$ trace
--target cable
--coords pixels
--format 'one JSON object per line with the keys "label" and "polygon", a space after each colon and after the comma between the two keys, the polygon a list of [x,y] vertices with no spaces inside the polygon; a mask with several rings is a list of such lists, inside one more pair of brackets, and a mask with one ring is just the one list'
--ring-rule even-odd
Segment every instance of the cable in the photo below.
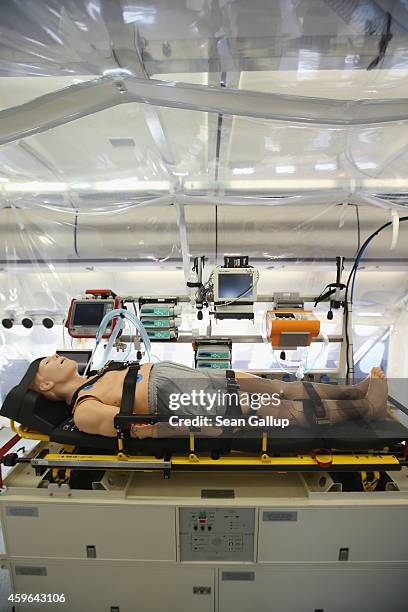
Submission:
{"label": "cable", "polygon": [[217,264],[218,256],[218,207],[219,206],[215,205],[215,264]]}
{"label": "cable", "polygon": [[356,257],[360,249],[361,245],[361,229],[360,220],[359,209],[358,205],[355,205],[356,214],[357,228],[357,246],[356,251],[354,257]]}
{"label": "cable", "polygon": [[[122,361],[127,361],[132,349],[132,345],[130,342],[126,353],[126,354],[127,355],[123,354]],[[129,321],[125,321],[124,326],[124,333],[128,332],[127,331],[127,327],[129,324],[129,332],[131,335],[131,328],[130,323]]]}
{"label": "cable", "polygon": [[102,340],[108,326],[112,319],[117,319],[115,326],[110,335],[104,355],[104,358],[107,357],[120,330],[123,329],[125,319],[127,319],[134,324],[143,342],[147,355],[150,361],[150,355],[151,343],[145,328],[139,318],[125,309],[114,309],[105,315],[101,322],[97,332],[95,344],[85,370],[84,374],[86,374],[91,365],[94,356],[97,348]]}
{"label": "cable", "polygon": [[282,363],[281,362],[276,353],[278,352],[272,348],[272,355],[275,361],[281,370],[287,374],[292,375],[294,374],[294,371],[290,371],[283,367]]}
{"label": "cable", "polygon": [[[350,340],[348,332],[348,320],[349,314],[348,307],[348,303],[353,304],[355,283],[358,266],[368,246],[375,237],[385,229],[393,225],[393,221],[389,221],[381,226],[367,238],[359,250],[355,259],[346,284],[345,299],[345,303],[344,307],[345,311],[346,347],[346,358],[347,378],[350,372],[351,366],[349,358],[349,354]],[[408,221],[408,216],[399,217],[399,222]],[[350,293],[350,300],[349,297],[349,291]],[[351,293],[350,290],[350,285],[351,287]]]}
{"label": "cable", "polygon": [[[209,291],[213,291],[213,282],[214,270],[212,270],[208,279],[205,283],[201,284],[203,285],[197,289],[196,297],[196,301],[199,302],[203,303],[204,302],[208,302],[207,297],[207,292]],[[221,266],[219,265],[215,268],[220,268]]]}
{"label": "cable", "polygon": [[318,303],[325,300],[336,293],[338,289],[341,290],[346,288],[347,287],[343,283],[339,283],[335,282],[337,283],[331,283],[327,285],[326,286],[321,293],[316,299],[314,305],[314,307],[316,307]]}
{"label": "cable", "polygon": [[[393,221],[389,221],[381,226],[374,232],[369,236],[360,248],[358,253],[356,257],[351,271],[350,272],[346,285],[346,295],[348,295],[349,287],[352,282],[351,303],[353,300],[355,278],[359,263],[365,251],[372,240],[382,231],[388,227],[392,226]],[[404,216],[399,219],[400,223],[401,222],[408,220],[408,216]]]}
{"label": "cable", "polygon": [[247,288],[247,289],[237,296],[232,300],[228,302],[224,302],[223,301],[222,306],[227,306],[234,303],[242,297],[246,295],[249,291],[253,290],[257,285],[259,280],[260,275],[259,274],[259,270],[255,269],[256,274],[256,278],[252,285]]}
{"label": "cable", "polygon": [[[113,328],[111,332],[103,354],[102,360],[103,366],[107,362],[111,351],[118,337],[122,332],[125,329],[126,323],[124,316],[119,315]],[[98,337],[97,340],[98,344],[102,338],[100,337],[98,342]],[[99,329],[98,332],[99,335]]]}
{"label": "cable", "polygon": [[367,67],[367,70],[371,70],[377,67],[380,62],[384,59],[388,46],[393,37],[391,30],[392,17],[390,12],[387,12],[387,19],[385,27],[379,43],[378,54],[371,62]]}
{"label": "cable", "polygon": [[212,284],[213,275],[214,271],[212,271],[210,275],[208,280],[198,289],[197,294],[198,294],[196,299],[199,301],[206,301],[207,294],[207,290],[209,289],[213,289],[213,282]]}
{"label": "cable", "polygon": [[77,239],[78,235],[78,212],[77,210],[75,214],[74,231],[74,251],[78,258],[80,257],[80,255],[78,251]]}
{"label": "cable", "polygon": [[[310,348],[310,344],[307,348],[306,357],[302,356],[298,363],[292,367],[296,368],[296,370],[288,370],[284,368],[279,357],[277,355],[277,351],[272,348],[272,353],[275,361],[281,370],[287,374],[295,376],[297,380],[302,380],[306,372],[310,370],[310,368],[306,369],[307,362],[309,354]],[[315,359],[314,363],[317,361]]]}

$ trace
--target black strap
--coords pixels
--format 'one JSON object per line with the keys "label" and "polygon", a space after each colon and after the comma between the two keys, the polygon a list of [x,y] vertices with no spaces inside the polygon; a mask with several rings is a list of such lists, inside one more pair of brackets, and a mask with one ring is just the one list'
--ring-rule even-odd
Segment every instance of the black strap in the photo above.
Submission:
{"label": "black strap", "polygon": [[313,420],[319,425],[329,424],[330,420],[327,415],[326,411],[321,398],[317,392],[315,388],[313,383],[309,382],[304,382],[304,387],[310,399],[305,401],[304,402],[304,410],[306,415],[309,419]]}
{"label": "black strap", "polygon": [[129,365],[129,368],[124,379],[123,386],[122,396],[120,408],[120,415],[130,415],[133,413],[133,409],[135,400],[135,393],[137,381],[137,377],[140,367],[140,363],[133,363]]}
{"label": "black strap", "polygon": [[75,391],[72,397],[70,405],[71,410],[71,412],[74,407],[78,398],[79,393],[85,388],[92,385],[100,379],[105,373],[105,371],[100,373],[94,377],[89,379]]}
{"label": "black strap", "polygon": [[235,377],[235,372],[232,370],[226,370],[226,374],[227,392],[229,395],[228,401],[226,409],[226,416],[237,417],[242,416],[242,412],[239,399],[239,384]]}
{"label": "black strap", "polygon": [[110,371],[122,370],[126,368],[130,367],[129,364],[122,362],[114,362],[112,361],[107,363],[104,367],[100,369],[94,377],[90,378],[75,391],[72,397],[70,404],[71,411],[72,411],[78,398],[79,393],[85,388],[94,384],[106,373]]}

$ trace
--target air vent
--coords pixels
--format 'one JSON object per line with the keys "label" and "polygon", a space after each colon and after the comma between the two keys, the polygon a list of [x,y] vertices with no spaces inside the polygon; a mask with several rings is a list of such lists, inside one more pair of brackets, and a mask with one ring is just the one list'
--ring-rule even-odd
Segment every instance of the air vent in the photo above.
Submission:
{"label": "air vent", "polygon": [[109,141],[114,148],[119,148],[134,147],[135,145],[135,141],[131,138],[121,138],[117,137],[119,138],[109,138]]}

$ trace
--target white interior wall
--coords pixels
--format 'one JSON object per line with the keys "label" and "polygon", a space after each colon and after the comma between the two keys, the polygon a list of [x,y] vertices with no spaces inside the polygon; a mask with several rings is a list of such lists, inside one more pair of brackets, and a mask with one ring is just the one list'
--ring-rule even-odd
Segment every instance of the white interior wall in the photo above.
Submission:
{"label": "white interior wall", "polygon": [[404,308],[398,312],[394,322],[392,332],[390,338],[390,346],[388,368],[389,385],[391,394],[398,400],[405,404],[408,396],[408,353],[407,349],[408,311]]}

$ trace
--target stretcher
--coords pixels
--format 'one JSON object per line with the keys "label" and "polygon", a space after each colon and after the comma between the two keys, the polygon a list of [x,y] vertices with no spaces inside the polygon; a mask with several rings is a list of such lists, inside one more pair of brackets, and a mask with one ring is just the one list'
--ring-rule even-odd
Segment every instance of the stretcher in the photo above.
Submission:
{"label": "stretcher", "polygon": [[[72,470],[85,469],[101,469],[162,470],[167,477],[172,470],[261,470],[306,472],[324,470],[345,472],[350,471],[359,472],[399,470],[405,461],[405,442],[408,438],[408,429],[395,417],[398,411],[408,413],[405,408],[390,398],[388,418],[377,422],[348,421],[338,424],[316,424],[308,429],[293,426],[283,429],[226,432],[219,438],[201,436],[200,431],[191,430],[189,436],[154,439],[134,439],[127,432],[129,423],[146,422],[152,423],[165,420],[162,415],[119,415],[114,419],[120,434],[116,438],[89,434],[79,431],[73,420],[70,407],[66,403],[51,401],[30,389],[26,394],[23,402],[7,402],[0,411],[1,415],[11,419],[13,431],[22,438],[38,439],[43,442],[39,456],[29,460],[35,470],[48,468],[65,479]],[[47,445],[50,441],[62,445],[59,453],[48,452]],[[15,456],[8,459],[8,465],[25,460]]]}

